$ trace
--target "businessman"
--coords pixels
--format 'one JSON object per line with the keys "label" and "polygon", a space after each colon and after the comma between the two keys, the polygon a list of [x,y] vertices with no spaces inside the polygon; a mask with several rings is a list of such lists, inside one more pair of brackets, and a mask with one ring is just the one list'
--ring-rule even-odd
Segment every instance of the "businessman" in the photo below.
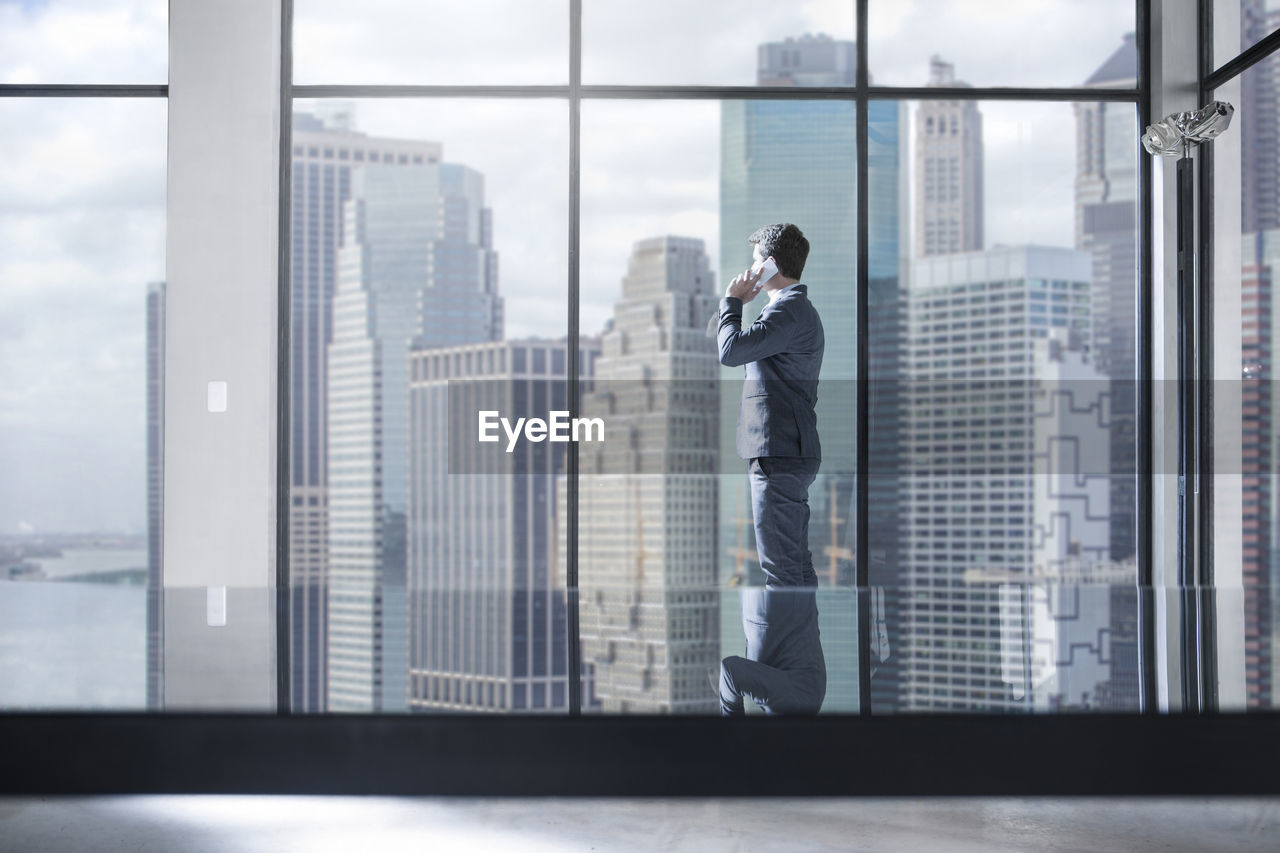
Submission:
{"label": "businessman", "polygon": [[[747,642],[745,656],[729,656],[721,662],[718,685],[723,716],[744,714],[743,696],[753,699],[768,714],[816,714],[825,696],[826,670],[819,637],[816,598],[817,579],[808,545],[808,489],[816,477],[822,456],[814,411],[825,340],[822,323],[800,279],[809,251],[809,243],[794,223],[762,227],[747,239],[753,247],[754,267],[732,279],[720,304],[716,337],[721,364],[746,367],[736,432],[737,456],[747,460],[757,549],[765,580],[764,587],[742,589],[742,619]],[[742,330],[742,311],[763,289],[769,300],[754,323]]]}

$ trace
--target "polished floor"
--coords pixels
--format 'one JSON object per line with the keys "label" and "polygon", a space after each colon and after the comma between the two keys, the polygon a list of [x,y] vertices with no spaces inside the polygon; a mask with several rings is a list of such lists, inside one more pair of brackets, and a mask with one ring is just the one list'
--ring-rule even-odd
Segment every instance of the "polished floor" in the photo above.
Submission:
{"label": "polished floor", "polygon": [[719,799],[699,800],[371,798],[348,797],[132,796],[68,798],[0,798],[0,849],[9,853],[112,851],[208,853],[275,851],[453,851],[963,851],[1124,851],[1280,851],[1280,799],[1044,799],[996,798],[923,800],[901,799]]}

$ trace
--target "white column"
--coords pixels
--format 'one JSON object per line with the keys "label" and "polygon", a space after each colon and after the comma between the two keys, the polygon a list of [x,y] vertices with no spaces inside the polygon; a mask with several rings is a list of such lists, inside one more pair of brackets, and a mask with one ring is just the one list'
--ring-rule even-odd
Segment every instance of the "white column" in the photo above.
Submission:
{"label": "white column", "polygon": [[[281,4],[259,0],[170,0],[167,280],[168,292],[165,404],[164,541],[166,708],[273,708],[275,700],[274,592],[276,533],[277,284]],[[225,626],[210,618],[209,600],[225,601]]]}

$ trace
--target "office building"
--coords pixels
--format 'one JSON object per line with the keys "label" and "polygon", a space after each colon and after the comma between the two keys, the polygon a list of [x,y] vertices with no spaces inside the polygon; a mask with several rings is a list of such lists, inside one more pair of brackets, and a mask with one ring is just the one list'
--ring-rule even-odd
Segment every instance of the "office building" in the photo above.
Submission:
{"label": "office building", "polygon": [[153,282],[147,286],[146,303],[146,369],[147,541],[147,669],[146,708],[159,711],[164,705],[163,678],[163,591],[164,581],[162,568],[163,546],[163,466],[164,434],[165,282]]}
{"label": "office building", "polygon": [[369,162],[387,166],[417,166],[440,162],[441,144],[371,137],[355,130],[354,106],[347,102],[323,102],[312,112],[293,113],[292,142],[290,357],[290,457],[289,568],[291,603],[291,706],[296,711],[317,712],[327,709],[328,592],[327,587],[328,532],[327,403],[328,346],[333,342],[334,295],[338,272],[338,251],[344,240],[343,206],[350,197],[352,171]]}
{"label": "office building", "polygon": [[408,501],[409,347],[438,347],[501,339],[502,318],[489,216],[484,206],[483,179],[477,172],[462,165],[424,162],[439,146],[422,142],[416,151],[423,163],[398,163],[399,156],[412,157],[411,150],[396,155],[397,162],[366,162],[351,172],[351,196],[344,204],[343,243],[339,251],[338,284],[334,304],[334,340],[329,349],[328,388],[329,543],[328,552],[328,706],[330,710],[392,710],[406,708],[407,651],[405,585],[405,515]]}
{"label": "office building", "polygon": [[[916,110],[915,174],[916,178],[915,219],[915,253],[920,256],[984,249],[984,208],[982,114],[975,100],[922,100]],[[931,59],[928,86],[968,86],[955,78],[954,66],[935,54]]]}
{"label": "office building", "polygon": [[[608,432],[602,445],[580,443],[579,546],[582,655],[593,672],[595,697],[605,713],[709,713],[719,708],[705,674],[720,661],[720,611],[717,545],[719,414],[717,403],[719,365],[715,341],[706,335],[707,320],[718,304],[714,278],[702,240],[665,235],[635,243],[610,325],[603,333],[591,391],[584,394],[582,416],[602,418]],[[566,506],[562,487],[557,504]]]}
{"label": "office building", "polygon": [[[556,481],[564,477],[565,443],[520,441],[506,454],[506,439],[483,445],[475,441],[478,411],[494,411],[510,419],[548,416],[549,411],[566,411],[567,341],[524,338],[452,347],[415,347],[410,354],[408,549],[409,710],[418,711],[477,712],[564,712],[567,708],[567,605],[564,575],[558,570]],[[586,335],[581,339],[580,376],[590,377],[600,344]]]}
{"label": "office building", "polygon": [[[1250,708],[1270,708],[1273,703],[1273,663],[1280,652],[1280,641],[1273,636],[1276,619],[1273,586],[1280,577],[1280,555],[1275,535],[1280,526],[1280,508],[1274,462],[1279,456],[1276,416],[1280,403],[1275,388],[1276,320],[1272,309],[1273,285],[1280,262],[1280,203],[1277,137],[1280,127],[1280,56],[1267,56],[1240,78],[1240,105],[1237,111],[1241,136],[1241,295],[1242,399],[1241,447],[1243,468],[1242,559],[1246,693]],[[1242,44],[1253,44],[1280,27],[1280,9],[1270,8],[1260,0],[1242,2],[1240,19]]]}
{"label": "office building", "polygon": [[[1073,249],[1019,246],[917,259],[911,267],[908,314],[904,489],[904,585],[901,617],[905,638],[899,706],[905,710],[1031,710],[1039,702],[1093,701],[1097,683],[1080,688],[1087,657],[1093,668],[1087,677],[1105,683],[1100,668],[1108,659],[1096,642],[1080,658],[1080,671],[1068,682],[1070,661],[1056,665],[1063,632],[1092,632],[1098,627],[1064,619],[1062,597],[1045,595],[1035,584],[1077,583],[1095,567],[1110,565],[1106,424],[1109,390],[1090,360],[1090,257]],[[1056,687],[1051,691],[1043,685],[1052,674]],[[1043,653],[1035,666],[1033,648]]]}

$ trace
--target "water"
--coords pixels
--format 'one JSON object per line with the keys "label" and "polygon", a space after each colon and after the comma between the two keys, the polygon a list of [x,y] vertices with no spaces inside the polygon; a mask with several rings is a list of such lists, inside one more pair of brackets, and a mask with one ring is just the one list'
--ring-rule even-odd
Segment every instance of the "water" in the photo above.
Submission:
{"label": "water", "polygon": [[57,580],[62,578],[129,569],[145,570],[148,563],[147,551],[143,549],[123,549],[65,548],[60,558],[31,557],[31,562],[38,563],[48,579]]}
{"label": "water", "polygon": [[142,586],[117,586],[89,583],[38,581],[14,582],[0,582],[0,709],[8,711],[37,710],[146,710],[146,588]]}

